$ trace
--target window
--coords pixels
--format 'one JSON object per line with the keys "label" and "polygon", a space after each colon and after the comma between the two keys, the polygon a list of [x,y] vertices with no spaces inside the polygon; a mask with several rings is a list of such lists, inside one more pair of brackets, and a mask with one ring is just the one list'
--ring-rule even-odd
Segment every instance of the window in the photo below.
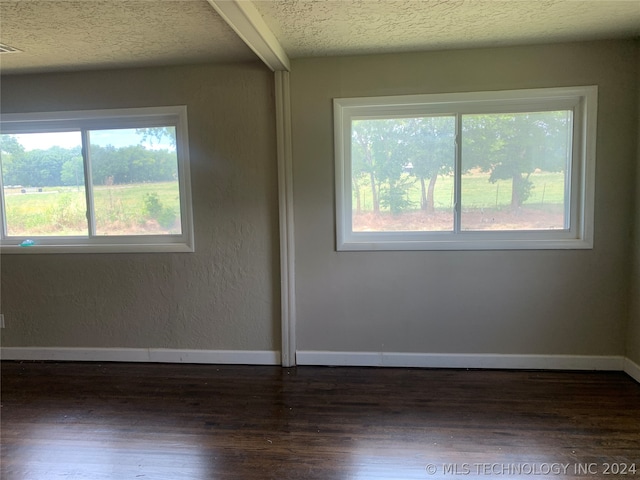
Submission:
{"label": "window", "polygon": [[367,98],[334,99],[337,250],[542,249],[592,248],[597,86],[526,90]]}
{"label": "window", "polygon": [[3,253],[112,252],[193,251],[193,242],[186,106],[109,110],[2,115],[0,125],[1,209],[2,215],[1,236]]}

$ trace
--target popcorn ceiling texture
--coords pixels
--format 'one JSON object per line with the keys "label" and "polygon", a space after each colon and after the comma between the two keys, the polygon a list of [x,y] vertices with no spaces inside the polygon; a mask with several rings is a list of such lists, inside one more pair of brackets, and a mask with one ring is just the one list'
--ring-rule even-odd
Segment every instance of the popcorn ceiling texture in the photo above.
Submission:
{"label": "popcorn ceiling texture", "polygon": [[[290,57],[342,55],[526,44],[564,41],[640,37],[640,0],[293,0],[260,0],[253,2],[269,27]],[[0,66],[3,74],[66,70],[215,62],[242,62],[256,59],[255,55],[220,17],[206,0],[0,0],[0,42],[18,48],[22,53],[2,55]]]}
{"label": "popcorn ceiling texture", "polygon": [[47,0],[11,1],[1,0],[0,5],[0,41],[23,52],[2,55],[2,73],[23,73],[47,70],[84,69],[114,67],[237,61],[251,61],[257,59],[253,53],[205,0],[163,0],[159,1],[129,0],[55,1]]}
{"label": "popcorn ceiling texture", "polygon": [[640,1],[611,1],[593,0],[585,1],[549,0],[511,1],[497,0],[280,0],[276,1],[254,1],[255,6],[291,58],[333,55],[359,54],[537,43],[636,36],[640,35]]}

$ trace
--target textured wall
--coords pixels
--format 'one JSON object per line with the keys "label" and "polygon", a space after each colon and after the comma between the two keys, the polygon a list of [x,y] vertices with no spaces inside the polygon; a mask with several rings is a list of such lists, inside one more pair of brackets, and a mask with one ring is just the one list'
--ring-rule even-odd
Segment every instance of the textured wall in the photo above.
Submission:
{"label": "textured wall", "polygon": [[640,365],[640,40],[637,41],[638,49],[637,63],[638,79],[637,105],[638,109],[638,146],[636,168],[636,185],[634,227],[634,265],[631,295],[632,303],[631,314],[628,327],[627,338],[627,356],[637,364]]}
{"label": "textured wall", "polygon": [[[629,236],[637,139],[636,104],[637,84],[634,41],[583,43],[406,54],[294,60],[292,71],[294,186],[296,234],[296,268],[298,348],[302,350],[613,355],[624,355],[626,320],[629,312],[630,244]],[[545,87],[599,84],[595,228],[595,248],[587,251],[335,252],[332,97],[345,97]]]}
{"label": "textured wall", "polygon": [[196,252],[183,254],[117,254],[3,255],[1,265],[2,310],[7,324],[2,336],[2,346],[101,347],[280,350],[277,179],[272,73],[259,63],[232,66],[194,66],[2,77],[2,112],[20,112],[187,104],[188,113]]}

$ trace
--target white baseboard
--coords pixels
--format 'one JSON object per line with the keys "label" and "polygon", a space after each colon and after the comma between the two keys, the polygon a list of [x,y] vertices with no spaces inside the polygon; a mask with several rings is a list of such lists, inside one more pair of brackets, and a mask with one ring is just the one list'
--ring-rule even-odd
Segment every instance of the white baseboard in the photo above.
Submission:
{"label": "white baseboard", "polygon": [[475,368],[498,369],[537,369],[560,370],[607,370],[620,371],[624,369],[625,359],[621,356],[544,355],[478,354],[436,354],[428,353],[374,352],[299,351],[297,351],[297,365],[355,366],[398,367],[436,368]]}
{"label": "white baseboard", "polygon": [[[470,354],[440,354],[387,352],[383,353],[367,352],[302,351],[298,351],[296,357],[297,365],[400,367],[435,368],[535,369],[560,370],[602,370],[623,371],[640,383],[640,366],[627,358],[620,356],[538,355]],[[26,347],[5,347],[0,349],[0,360],[81,361],[216,364],[263,365],[281,365],[281,356],[279,351],[216,350],[145,349],[141,348],[78,348]]]}
{"label": "white baseboard", "polygon": [[218,364],[274,365],[279,365],[281,361],[279,351],[212,350],[199,350],[124,348],[73,348],[5,347],[0,349],[0,359],[5,360],[34,360],[57,361],[83,361],[171,363]]}
{"label": "white baseboard", "polygon": [[635,380],[640,383],[640,365],[639,365],[628,358],[624,358],[624,372],[631,376]]}

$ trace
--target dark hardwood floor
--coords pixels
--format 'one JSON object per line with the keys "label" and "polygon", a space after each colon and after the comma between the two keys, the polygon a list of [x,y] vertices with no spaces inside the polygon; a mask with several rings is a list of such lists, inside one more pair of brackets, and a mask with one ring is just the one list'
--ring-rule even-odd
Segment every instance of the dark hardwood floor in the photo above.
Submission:
{"label": "dark hardwood floor", "polygon": [[291,479],[354,480],[456,478],[577,478],[640,478],[640,385],[622,373],[611,373],[298,367],[294,369],[271,367],[186,365],[3,362],[1,368],[1,479],[8,480],[69,479],[167,479]]}

